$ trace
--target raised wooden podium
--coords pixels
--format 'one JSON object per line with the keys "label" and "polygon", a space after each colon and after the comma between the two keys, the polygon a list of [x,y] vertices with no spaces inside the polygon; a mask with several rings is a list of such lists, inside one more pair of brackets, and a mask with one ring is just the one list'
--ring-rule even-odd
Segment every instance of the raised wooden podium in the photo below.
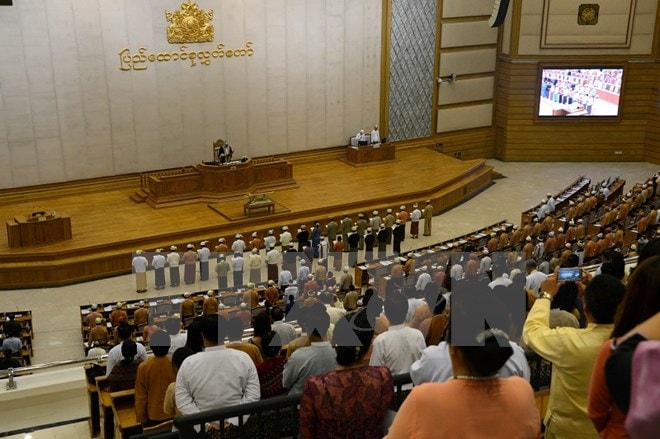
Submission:
{"label": "raised wooden podium", "polygon": [[347,152],[346,162],[355,166],[386,161],[391,161],[395,159],[395,146],[392,144],[386,143],[384,144],[377,144],[378,146],[371,145],[361,146],[352,146],[348,147]]}
{"label": "raised wooden podium", "polygon": [[35,212],[29,215],[21,215],[17,216],[12,220],[6,222],[8,242],[10,248],[17,248],[52,243],[72,238],[71,223],[71,218],[67,215],[58,215],[53,212]]}
{"label": "raised wooden podium", "polygon": [[279,189],[298,187],[293,177],[293,165],[286,160],[273,158],[257,159],[248,159],[221,164],[214,162],[206,162],[193,166],[151,173],[142,175],[142,188],[130,197],[137,202],[146,202],[153,207],[163,207],[171,205],[205,201],[213,202],[242,195],[246,193],[263,192]]}

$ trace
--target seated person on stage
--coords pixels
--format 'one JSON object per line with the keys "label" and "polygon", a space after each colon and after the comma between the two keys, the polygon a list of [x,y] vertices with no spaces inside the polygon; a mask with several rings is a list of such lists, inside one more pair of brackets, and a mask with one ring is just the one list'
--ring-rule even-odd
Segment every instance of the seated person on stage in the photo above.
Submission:
{"label": "seated person on stage", "polygon": [[229,162],[232,160],[233,152],[233,150],[229,144],[223,142],[219,149],[218,156],[218,160],[221,164]]}
{"label": "seated person on stage", "polygon": [[358,143],[358,146],[366,146],[368,143],[367,137],[364,131],[365,130],[360,130],[356,135],[356,139]]}

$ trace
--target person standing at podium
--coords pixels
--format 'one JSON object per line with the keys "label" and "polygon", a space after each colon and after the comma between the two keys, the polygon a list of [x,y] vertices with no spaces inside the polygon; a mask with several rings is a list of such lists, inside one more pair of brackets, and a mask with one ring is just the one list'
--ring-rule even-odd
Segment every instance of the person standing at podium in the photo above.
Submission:
{"label": "person standing at podium", "polygon": [[371,139],[370,137],[371,144],[376,144],[380,143],[380,137],[378,127],[378,125],[375,125],[373,130],[371,132]]}
{"label": "person standing at podium", "polygon": [[180,283],[180,270],[179,272],[180,255],[177,251],[177,247],[173,245],[170,248],[170,253],[168,253],[166,261],[169,267],[170,275],[170,287],[178,287]]}
{"label": "person standing at podium", "polygon": [[187,250],[182,257],[182,261],[184,264],[184,281],[187,285],[195,283],[195,276],[197,257],[197,253],[194,249],[194,244],[187,244]]}
{"label": "person standing at podium", "polygon": [[136,289],[138,293],[142,293],[147,291],[146,282],[146,271],[149,264],[147,259],[143,255],[143,250],[136,250],[135,255],[132,260],[132,266],[135,274],[136,280]]}

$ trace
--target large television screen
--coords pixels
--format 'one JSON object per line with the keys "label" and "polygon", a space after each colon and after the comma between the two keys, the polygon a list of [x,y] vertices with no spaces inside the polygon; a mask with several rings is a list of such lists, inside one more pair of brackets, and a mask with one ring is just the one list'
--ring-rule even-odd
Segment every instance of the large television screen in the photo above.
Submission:
{"label": "large television screen", "polygon": [[538,110],[538,117],[615,117],[619,115],[624,68],[620,67],[603,66],[582,68],[574,67],[544,67],[541,71]]}

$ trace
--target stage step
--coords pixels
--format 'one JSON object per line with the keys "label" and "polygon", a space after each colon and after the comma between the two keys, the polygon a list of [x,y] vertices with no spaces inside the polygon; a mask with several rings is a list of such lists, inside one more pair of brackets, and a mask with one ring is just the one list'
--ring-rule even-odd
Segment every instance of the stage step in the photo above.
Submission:
{"label": "stage step", "polygon": [[139,189],[130,195],[129,198],[136,203],[140,204],[145,202],[148,196],[146,192],[142,189]]}

